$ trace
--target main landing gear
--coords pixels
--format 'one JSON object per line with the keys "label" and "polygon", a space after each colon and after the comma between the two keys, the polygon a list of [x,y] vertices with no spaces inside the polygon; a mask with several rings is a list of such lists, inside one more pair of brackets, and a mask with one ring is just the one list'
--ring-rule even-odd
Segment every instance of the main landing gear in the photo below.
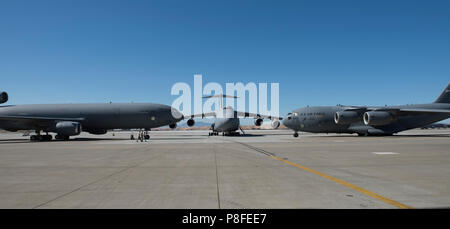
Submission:
{"label": "main landing gear", "polygon": [[53,135],[31,135],[30,138],[31,141],[51,141],[53,137],[51,136]]}
{"label": "main landing gear", "polygon": [[47,135],[42,135],[40,134],[40,130],[37,130],[36,133],[36,135],[31,135],[30,138],[31,141],[51,141],[53,137],[47,133],[45,134]]}
{"label": "main landing gear", "polygon": [[241,135],[240,132],[234,131],[235,132],[229,132],[223,134],[226,136],[240,136]]}
{"label": "main landing gear", "polygon": [[296,132],[292,135],[296,138],[299,136],[298,132]]}
{"label": "main landing gear", "polygon": [[59,135],[59,134],[55,136],[55,140],[65,140],[66,141],[70,139],[70,136],[63,135]]}
{"label": "main landing gear", "polygon": [[[238,132],[234,131],[235,132],[222,132],[222,136],[238,136],[242,135]],[[219,132],[211,132],[210,131],[209,136],[218,136],[219,134]]]}

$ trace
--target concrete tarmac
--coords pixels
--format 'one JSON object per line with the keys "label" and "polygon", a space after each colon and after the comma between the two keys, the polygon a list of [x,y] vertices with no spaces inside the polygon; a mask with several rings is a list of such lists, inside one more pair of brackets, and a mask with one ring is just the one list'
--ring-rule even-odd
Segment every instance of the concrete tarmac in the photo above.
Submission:
{"label": "concrete tarmac", "polygon": [[129,140],[131,132],[117,132],[99,136],[83,134],[69,141],[31,142],[20,134],[0,134],[0,208],[190,208],[397,208],[450,208],[450,130],[413,130],[386,137],[359,137],[355,135],[321,134],[301,133],[299,138],[294,138],[289,130],[255,130],[246,132],[247,136],[234,137],[208,136],[208,131],[150,131],[151,139],[147,143]]}

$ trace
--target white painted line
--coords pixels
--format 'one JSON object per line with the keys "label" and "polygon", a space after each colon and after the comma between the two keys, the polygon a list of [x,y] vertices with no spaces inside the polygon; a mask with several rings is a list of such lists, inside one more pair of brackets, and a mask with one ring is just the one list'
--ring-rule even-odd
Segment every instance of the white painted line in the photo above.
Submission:
{"label": "white painted line", "polygon": [[398,154],[400,153],[390,152],[372,152],[373,154],[382,155],[391,155]]}

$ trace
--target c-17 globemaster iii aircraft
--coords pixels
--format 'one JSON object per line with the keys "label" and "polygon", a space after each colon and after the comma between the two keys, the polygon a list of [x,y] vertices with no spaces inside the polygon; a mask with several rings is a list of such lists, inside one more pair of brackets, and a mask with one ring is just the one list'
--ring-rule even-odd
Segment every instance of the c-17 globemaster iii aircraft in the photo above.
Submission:
{"label": "c-17 globemaster iii aircraft", "polygon": [[405,130],[422,127],[432,123],[450,118],[450,83],[433,103],[425,104],[377,107],[355,106],[344,106],[340,105],[336,106],[307,107],[297,109],[288,114],[283,120],[283,124],[287,127],[295,131],[294,137],[298,137],[298,131],[317,133],[356,133],[360,136],[377,135],[391,135]]}
{"label": "c-17 globemaster iii aircraft", "polygon": [[[0,128],[9,131],[28,130],[32,130],[36,131],[36,135],[30,136],[31,140],[39,141],[52,139],[52,135],[47,134],[50,132],[56,133],[55,139],[64,140],[68,140],[70,136],[74,136],[79,135],[82,131],[97,135],[106,134],[108,130],[117,129],[141,129],[146,131],[142,134],[147,140],[149,137],[147,131],[153,128],[169,125],[170,128],[176,128],[177,122],[183,119],[182,115],[178,118],[172,117],[180,113],[178,110],[166,105],[150,103],[106,103],[104,104],[57,104],[35,105],[18,105],[0,106]],[[0,104],[8,102],[8,95],[5,91],[0,94]],[[41,135],[41,131],[48,133],[45,135]]]}

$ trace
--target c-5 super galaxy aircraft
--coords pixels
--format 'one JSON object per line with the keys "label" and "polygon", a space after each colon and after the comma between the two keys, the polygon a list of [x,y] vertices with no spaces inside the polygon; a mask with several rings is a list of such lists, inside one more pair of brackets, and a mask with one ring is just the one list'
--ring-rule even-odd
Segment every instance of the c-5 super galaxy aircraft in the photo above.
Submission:
{"label": "c-5 super galaxy aircraft", "polygon": [[239,129],[244,133],[240,126],[240,122],[239,117],[245,118],[252,117],[256,120],[254,122],[255,126],[261,126],[263,122],[263,119],[269,119],[272,121],[271,125],[273,129],[277,129],[280,125],[281,117],[274,117],[269,115],[253,114],[254,113],[236,111],[230,106],[226,107],[222,107],[222,98],[237,98],[236,96],[232,96],[220,94],[218,95],[206,96],[202,98],[219,98],[219,107],[218,111],[193,115],[189,116],[188,115],[184,116],[189,119],[186,124],[191,127],[195,124],[194,118],[212,117],[216,118],[214,122],[211,126],[212,132],[208,135],[218,135],[221,131],[223,136],[229,136],[240,135],[238,131]]}
{"label": "c-5 super galaxy aircraft", "polygon": [[377,135],[391,135],[406,130],[421,127],[436,122],[450,118],[450,83],[433,103],[425,104],[377,107],[353,106],[333,106],[311,107],[300,108],[293,111],[286,116],[283,120],[283,124],[287,127],[295,131],[294,137],[298,137],[298,131],[317,133],[356,133],[360,136]]}
{"label": "c-5 super galaxy aircraft", "polygon": [[[30,136],[31,140],[39,141],[44,140],[52,140],[52,135],[47,134],[50,132],[56,133],[55,139],[64,140],[68,140],[70,136],[74,136],[78,135],[83,131],[97,135],[106,134],[108,130],[117,129],[142,129],[146,132],[150,129],[167,125],[171,128],[176,128],[177,122],[183,119],[182,115],[175,109],[167,105],[148,103],[108,103],[106,104],[59,104],[37,105],[18,105],[0,106],[0,128],[9,131],[28,130],[32,130],[36,131],[36,135]],[[8,95],[5,91],[0,94],[0,104],[8,102]],[[48,133],[45,135],[40,135],[41,131]],[[145,133],[145,138],[148,139],[149,135]],[[175,114],[178,118],[174,118],[172,114]]]}

